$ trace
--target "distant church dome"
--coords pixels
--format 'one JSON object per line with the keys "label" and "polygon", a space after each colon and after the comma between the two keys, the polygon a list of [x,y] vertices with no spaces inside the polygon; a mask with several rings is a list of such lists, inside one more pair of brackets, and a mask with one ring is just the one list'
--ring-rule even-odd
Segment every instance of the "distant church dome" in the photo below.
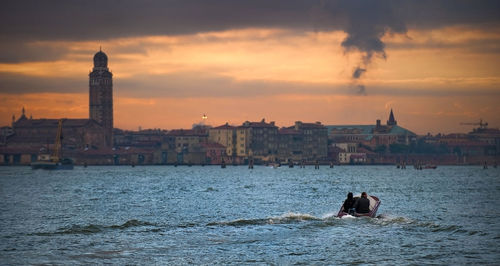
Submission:
{"label": "distant church dome", "polygon": [[94,67],[101,67],[105,68],[107,67],[107,63],[108,59],[106,54],[104,52],[100,51],[94,55]]}

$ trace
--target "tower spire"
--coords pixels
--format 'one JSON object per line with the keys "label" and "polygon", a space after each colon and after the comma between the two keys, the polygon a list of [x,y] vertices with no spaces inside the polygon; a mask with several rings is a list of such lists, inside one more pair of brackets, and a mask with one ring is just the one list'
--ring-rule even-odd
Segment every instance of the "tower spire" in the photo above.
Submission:
{"label": "tower spire", "polygon": [[395,120],[392,108],[391,109],[389,117],[389,121],[388,119],[387,124],[389,126],[392,126],[397,125],[397,121]]}
{"label": "tower spire", "polygon": [[23,105],[22,109],[22,113],[19,119],[25,119],[26,117],[25,112],[25,108]]}

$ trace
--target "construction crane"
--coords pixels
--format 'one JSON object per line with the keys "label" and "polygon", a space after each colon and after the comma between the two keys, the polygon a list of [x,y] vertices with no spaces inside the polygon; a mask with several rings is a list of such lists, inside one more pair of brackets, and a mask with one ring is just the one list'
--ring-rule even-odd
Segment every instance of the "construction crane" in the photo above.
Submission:
{"label": "construction crane", "polygon": [[73,161],[68,158],[62,159],[62,138],[63,140],[62,131],[62,127],[64,119],[59,119],[58,123],[58,127],[53,152],[50,154],[41,154],[38,156],[38,160],[31,163],[32,170],[33,169],[60,170],[73,170]]}
{"label": "construction crane", "polygon": [[467,122],[460,123],[460,125],[470,125],[479,126],[480,129],[486,129],[488,125],[487,121],[486,123],[485,121],[484,124],[482,119],[480,119],[479,122],[475,123]]}

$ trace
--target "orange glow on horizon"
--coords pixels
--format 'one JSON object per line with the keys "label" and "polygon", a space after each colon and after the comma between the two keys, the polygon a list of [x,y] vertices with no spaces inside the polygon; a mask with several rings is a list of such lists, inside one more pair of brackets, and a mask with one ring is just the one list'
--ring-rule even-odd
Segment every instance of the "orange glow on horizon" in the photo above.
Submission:
{"label": "orange glow on horizon", "polygon": [[[224,124],[240,125],[245,121],[259,121],[264,118],[268,121],[275,121],[278,127],[291,126],[295,121],[312,122],[319,121],[326,125],[361,124],[374,124],[376,119],[387,120],[389,111],[393,107],[398,124],[419,134],[460,132],[470,130],[461,126],[460,122],[476,121],[478,117],[482,118],[493,127],[500,125],[500,119],[493,114],[500,113],[500,108],[494,98],[482,97],[470,97],[468,102],[458,97],[441,97],[434,99],[428,99],[424,97],[346,96],[279,95],[270,97],[220,98],[188,98],[181,101],[175,98],[151,98],[143,99],[120,97],[115,99],[114,115],[115,127],[135,131],[139,126],[143,128],[159,128],[163,129],[190,128],[194,124],[203,122],[209,125],[216,126]],[[46,93],[44,94],[12,95],[0,94],[0,99],[7,104],[0,108],[1,112],[0,122],[4,125],[9,125],[13,114],[18,118],[24,105],[28,117],[32,114],[34,118],[88,118],[88,97],[84,94],[58,94]],[[201,119],[200,115],[206,113],[208,117],[205,121]],[[8,113],[14,109],[14,113]]]}

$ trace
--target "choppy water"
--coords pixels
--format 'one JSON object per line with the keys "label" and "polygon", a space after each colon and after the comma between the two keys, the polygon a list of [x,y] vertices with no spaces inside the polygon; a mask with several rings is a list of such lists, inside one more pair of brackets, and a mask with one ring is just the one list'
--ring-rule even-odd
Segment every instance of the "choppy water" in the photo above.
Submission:
{"label": "choppy water", "polygon": [[[174,167],[170,166],[126,167],[77,167],[72,171],[33,171],[27,167],[0,167],[0,264],[12,265],[23,264],[190,264],[390,264],[497,264],[500,260],[500,169],[473,167],[439,167],[435,170],[401,170],[391,166],[347,166],[315,170],[311,167],[303,169],[256,167],[252,171],[243,166],[223,168],[215,167]],[[349,190],[356,193],[364,191],[379,197],[382,201],[377,218],[353,218],[341,219],[334,217]]]}

